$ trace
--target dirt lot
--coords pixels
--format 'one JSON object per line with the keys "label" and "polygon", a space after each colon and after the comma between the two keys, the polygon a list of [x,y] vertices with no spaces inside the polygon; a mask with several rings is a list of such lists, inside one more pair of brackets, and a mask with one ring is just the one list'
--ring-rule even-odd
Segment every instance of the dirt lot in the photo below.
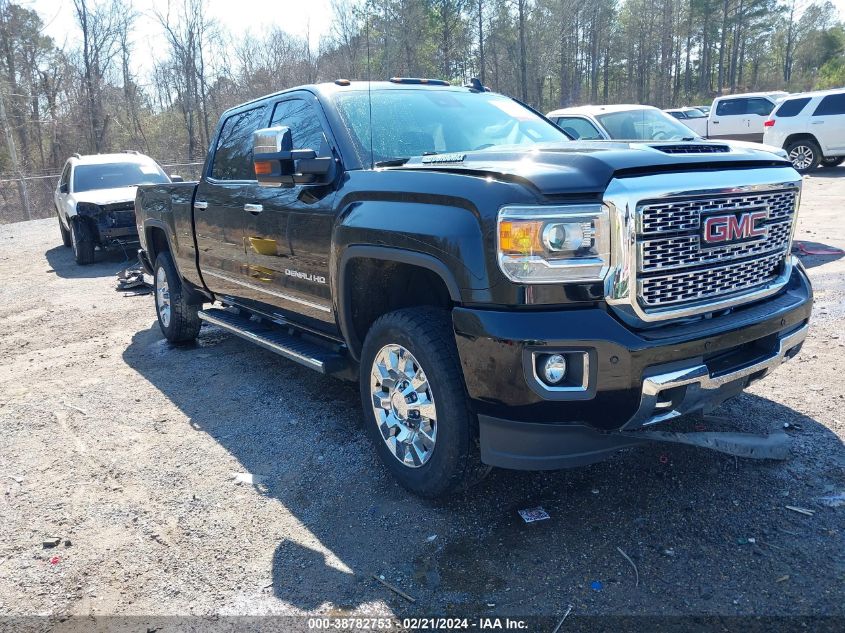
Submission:
{"label": "dirt lot", "polygon": [[[124,296],[114,290],[114,274],[125,265],[119,253],[89,267],[76,267],[53,219],[0,227],[0,615],[356,613],[405,614],[562,614],[570,604],[574,614],[845,614],[845,507],[830,507],[819,499],[845,493],[845,258],[804,257],[817,292],[812,332],[799,358],[720,411],[739,429],[763,432],[791,423],[792,458],[785,462],[746,461],[699,449],[653,445],[622,452],[612,461],[575,470],[541,475],[496,470],[481,486],[443,506],[406,495],[384,472],[362,432],[356,388],[318,375],[213,328],[204,328],[197,346],[182,350],[166,345],[157,326],[151,296]],[[845,167],[807,177],[798,239],[845,249]],[[516,510],[542,504],[552,519],[524,525]],[[375,572],[418,600],[413,606],[371,579]],[[260,475],[259,484],[237,483],[235,473]],[[630,565],[616,547],[637,563],[639,586]],[[810,509],[812,516],[785,509],[789,505]],[[59,546],[45,549],[44,540],[61,538]]]}

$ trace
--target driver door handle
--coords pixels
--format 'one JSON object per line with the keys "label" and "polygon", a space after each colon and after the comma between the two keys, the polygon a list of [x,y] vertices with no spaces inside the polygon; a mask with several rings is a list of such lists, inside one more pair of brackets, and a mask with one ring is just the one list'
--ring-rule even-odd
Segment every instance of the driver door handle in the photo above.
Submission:
{"label": "driver door handle", "polygon": [[252,213],[259,213],[263,211],[263,204],[258,204],[246,203],[243,210]]}
{"label": "driver door handle", "polygon": [[196,200],[195,200],[194,204],[194,208],[196,209],[203,210],[208,208],[208,204],[206,201]]}

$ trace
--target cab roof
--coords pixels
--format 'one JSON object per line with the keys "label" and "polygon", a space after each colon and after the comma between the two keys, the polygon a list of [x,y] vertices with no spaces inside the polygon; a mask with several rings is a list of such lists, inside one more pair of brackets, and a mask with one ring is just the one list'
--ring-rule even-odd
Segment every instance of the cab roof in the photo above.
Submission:
{"label": "cab roof", "polygon": [[465,92],[480,92],[474,88],[449,84],[445,81],[414,78],[395,78],[387,81],[348,80],[340,79],[330,82],[303,85],[289,88],[262,96],[229,109],[221,115],[224,116],[252,105],[290,93],[305,91],[328,97],[343,92],[398,90],[415,90]]}

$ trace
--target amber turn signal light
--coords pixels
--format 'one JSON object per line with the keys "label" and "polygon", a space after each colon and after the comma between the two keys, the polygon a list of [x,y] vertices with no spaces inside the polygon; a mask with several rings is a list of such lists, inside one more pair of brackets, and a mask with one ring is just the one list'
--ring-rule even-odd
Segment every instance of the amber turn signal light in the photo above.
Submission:
{"label": "amber turn signal light", "polygon": [[542,251],[541,234],[543,222],[535,221],[517,220],[513,221],[503,221],[499,223],[499,245],[501,253],[520,254]]}
{"label": "amber turn signal light", "polygon": [[271,162],[267,161],[255,161],[254,164],[255,175],[272,175],[272,166]]}

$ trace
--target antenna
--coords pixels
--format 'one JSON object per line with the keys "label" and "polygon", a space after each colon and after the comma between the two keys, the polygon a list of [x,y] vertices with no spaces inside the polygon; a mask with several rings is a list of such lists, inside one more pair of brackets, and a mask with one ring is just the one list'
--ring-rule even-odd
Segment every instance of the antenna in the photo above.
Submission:
{"label": "antenna", "polygon": [[370,0],[366,1],[365,8],[366,29],[365,27],[367,55],[367,78],[368,94],[369,116],[369,136],[371,160],[371,169],[374,169],[373,133],[372,101],[371,90],[371,66],[370,43]]}

